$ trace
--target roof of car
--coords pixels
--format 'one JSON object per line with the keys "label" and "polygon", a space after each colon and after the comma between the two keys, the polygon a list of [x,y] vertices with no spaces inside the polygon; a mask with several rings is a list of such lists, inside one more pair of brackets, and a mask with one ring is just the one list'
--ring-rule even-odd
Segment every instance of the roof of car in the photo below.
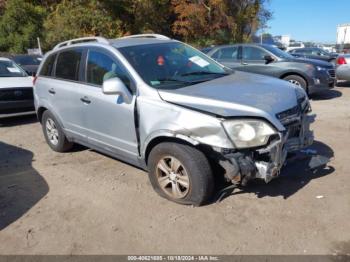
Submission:
{"label": "roof of car", "polygon": [[251,43],[237,43],[237,44],[221,45],[216,46],[211,49],[223,48],[227,47],[240,46],[255,46],[262,47],[264,48],[274,46],[272,45],[267,44]]}
{"label": "roof of car", "polygon": [[116,48],[120,48],[130,46],[144,45],[148,44],[167,43],[175,41],[170,39],[164,39],[150,38],[144,37],[146,38],[127,38],[111,39],[109,40],[110,44]]}
{"label": "roof of car", "polygon": [[0,57],[0,61],[11,61],[11,59],[4,57]]}

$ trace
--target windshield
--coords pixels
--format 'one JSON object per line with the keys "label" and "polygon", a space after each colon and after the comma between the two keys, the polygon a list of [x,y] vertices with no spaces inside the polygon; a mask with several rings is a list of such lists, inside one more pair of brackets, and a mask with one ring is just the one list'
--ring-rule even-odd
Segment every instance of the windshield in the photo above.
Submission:
{"label": "windshield", "polygon": [[0,60],[0,77],[26,77],[27,75],[21,68],[12,61],[4,60]]}
{"label": "windshield", "polygon": [[40,63],[40,59],[39,61],[38,57],[28,56],[17,56],[12,59],[18,64],[21,65],[39,65]]}
{"label": "windshield", "polygon": [[322,55],[329,56],[330,54],[330,53],[322,49],[319,48],[314,50],[316,50],[316,52],[318,52]]}
{"label": "windshield", "polygon": [[264,46],[265,48],[266,49],[272,53],[276,56],[283,59],[289,59],[294,58],[293,56],[283,51],[278,48],[271,46]]}
{"label": "windshield", "polygon": [[201,82],[207,81],[224,76],[230,73],[224,69],[224,68],[195,49],[182,43],[176,42],[171,43],[166,43],[141,45],[119,48],[120,51],[134,68],[145,82],[149,85],[157,89],[174,89],[190,85]]}

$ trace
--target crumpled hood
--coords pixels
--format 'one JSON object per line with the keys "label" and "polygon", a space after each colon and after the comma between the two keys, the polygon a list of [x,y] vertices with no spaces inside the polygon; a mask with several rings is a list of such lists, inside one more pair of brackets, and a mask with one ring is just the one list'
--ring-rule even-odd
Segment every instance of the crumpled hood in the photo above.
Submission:
{"label": "crumpled hood", "polygon": [[276,114],[294,107],[298,104],[297,103],[295,88],[292,84],[275,78],[242,72],[236,71],[228,76],[186,87],[173,90],[159,90],[159,94],[163,100],[176,104],[225,117],[242,116],[254,116],[263,117],[275,122],[276,120]]}

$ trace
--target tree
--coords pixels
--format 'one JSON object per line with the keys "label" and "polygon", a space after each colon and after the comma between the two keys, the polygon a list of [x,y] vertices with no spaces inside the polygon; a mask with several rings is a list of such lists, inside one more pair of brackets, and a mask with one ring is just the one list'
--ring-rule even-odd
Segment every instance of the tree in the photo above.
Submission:
{"label": "tree", "polygon": [[265,25],[266,21],[271,17],[271,13],[266,9],[264,4],[266,0],[172,0],[176,16],[176,20],[173,25],[173,29],[174,33],[182,37],[187,41],[203,43],[210,43],[217,44],[235,42],[242,42],[249,41],[258,28]]}
{"label": "tree", "polygon": [[137,1],[133,1],[133,8],[134,20],[131,28],[132,32],[130,33],[138,33],[147,32],[158,33],[168,35],[172,35],[171,25],[174,19],[172,6],[169,0],[141,0]]}
{"label": "tree", "polygon": [[32,48],[37,46],[37,37],[41,36],[41,31],[43,20],[45,16],[45,9],[39,6],[36,6],[24,0],[12,0],[6,2],[4,13],[0,19],[0,51],[21,53],[26,51],[27,48]]}
{"label": "tree", "polygon": [[44,23],[45,33],[45,49],[51,47],[57,43],[66,40],[79,37],[88,36],[98,36],[100,35],[109,38],[115,38],[121,35],[121,24],[120,20],[112,19],[111,14],[104,4],[96,0],[80,0],[70,1],[64,0],[58,4],[52,13],[47,18]]}

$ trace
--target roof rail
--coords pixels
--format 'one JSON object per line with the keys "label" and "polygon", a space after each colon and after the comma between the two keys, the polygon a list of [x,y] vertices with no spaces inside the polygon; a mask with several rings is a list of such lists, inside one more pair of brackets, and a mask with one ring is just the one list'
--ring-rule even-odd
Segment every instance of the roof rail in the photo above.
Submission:
{"label": "roof rail", "polygon": [[82,43],[87,42],[97,42],[107,44],[109,44],[109,41],[106,39],[102,37],[81,37],[83,38],[70,39],[72,40],[65,41],[58,44],[54,47],[54,50],[62,47],[67,46],[74,44]]}
{"label": "roof rail", "polygon": [[170,40],[170,38],[166,36],[159,34],[135,34],[137,35],[133,35],[121,37],[121,39],[134,38],[153,38],[165,40]]}

